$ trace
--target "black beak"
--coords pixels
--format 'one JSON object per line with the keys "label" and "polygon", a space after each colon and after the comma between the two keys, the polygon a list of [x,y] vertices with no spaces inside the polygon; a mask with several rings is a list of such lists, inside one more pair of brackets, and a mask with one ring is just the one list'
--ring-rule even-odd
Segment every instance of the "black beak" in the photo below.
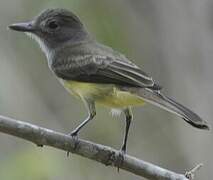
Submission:
{"label": "black beak", "polygon": [[22,23],[16,23],[8,26],[9,29],[22,32],[34,32],[35,30],[35,29],[32,24],[32,22],[26,22]]}

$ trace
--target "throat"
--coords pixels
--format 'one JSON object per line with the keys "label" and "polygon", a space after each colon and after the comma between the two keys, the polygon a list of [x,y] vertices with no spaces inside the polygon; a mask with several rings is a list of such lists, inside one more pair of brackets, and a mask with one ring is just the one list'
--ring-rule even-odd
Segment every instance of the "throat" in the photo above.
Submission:
{"label": "throat", "polygon": [[34,40],[39,44],[39,46],[44,53],[46,55],[47,59],[51,59],[50,58],[51,53],[50,48],[48,48],[42,39],[36,35],[31,33],[26,33],[28,37],[29,37]]}

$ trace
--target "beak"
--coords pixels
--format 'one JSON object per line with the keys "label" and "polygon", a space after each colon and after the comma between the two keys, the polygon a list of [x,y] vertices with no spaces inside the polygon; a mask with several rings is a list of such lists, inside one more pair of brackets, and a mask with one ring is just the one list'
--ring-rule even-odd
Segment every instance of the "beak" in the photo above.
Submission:
{"label": "beak", "polygon": [[32,23],[33,22],[26,22],[22,23],[17,23],[9,25],[8,28],[12,30],[23,32],[34,32],[36,30]]}

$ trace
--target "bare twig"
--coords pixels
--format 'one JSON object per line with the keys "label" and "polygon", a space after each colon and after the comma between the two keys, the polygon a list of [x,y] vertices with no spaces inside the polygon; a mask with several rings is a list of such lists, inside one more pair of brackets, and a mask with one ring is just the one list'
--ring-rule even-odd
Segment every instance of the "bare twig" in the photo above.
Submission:
{"label": "bare twig", "polygon": [[[45,145],[60,149],[65,151],[69,151],[82,156],[110,166],[116,166],[119,159],[119,152],[113,148],[105,146],[91,142],[79,139],[76,139],[64,134],[48,129],[44,128],[28,123],[16,120],[8,117],[0,116],[0,132],[8,134],[30,141],[40,146]],[[185,175],[176,173],[160,167],[128,155],[125,155],[123,162],[119,167],[122,169],[143,177],[153,180],[189,180]]]}
{"label": "bare twig", "polygon": [[199,170],[203,165],[202,163],[199,164],[194,167],[194,168],[189,171],[188,170],[185,174],[185,178],[186,176],[189,180],[193,180],[195,175],[195,172]]}

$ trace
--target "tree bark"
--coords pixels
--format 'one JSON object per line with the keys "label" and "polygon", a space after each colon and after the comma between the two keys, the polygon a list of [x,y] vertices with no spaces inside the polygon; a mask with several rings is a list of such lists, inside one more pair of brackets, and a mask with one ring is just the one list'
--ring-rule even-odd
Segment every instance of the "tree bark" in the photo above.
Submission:
{"label": "tree bark", "polygon": [[10,118],[8,117],[0,116],[0,132],[12,135],[32,142],[39,146],[43,146],[44,145],[49,146],[60,149],[65,151],[74,153],[92,160],[99,162],[108,166],[113,166],[117,167],[119,164],[119,168],[140,176],[153,180],[188,180],[185,175],[176,173],[166,169],[160,167],[150,163],[136,158],[128,155],[124,155],[124,158],[121,164],[120,161],[120,155],[118,151],[110,147],[84,140],[71,137],[65,134],[60,133],[52,130],[41,127],[28,123]]}

